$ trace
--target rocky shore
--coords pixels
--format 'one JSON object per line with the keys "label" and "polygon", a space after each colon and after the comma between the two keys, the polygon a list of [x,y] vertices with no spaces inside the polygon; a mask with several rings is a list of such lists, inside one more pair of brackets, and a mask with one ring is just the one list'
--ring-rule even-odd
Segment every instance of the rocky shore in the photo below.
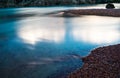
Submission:
{"label": "rocky shore", "polygon": [[92,15],[105,16],[119,17],[120,17],[120,9],[80,9],[76,10],[71,10],[63,11],[64,13],[63,12],[63,17],[72,17],[84,15]]}
{"label": "rocky shore", "polygon": [[82,59],[84,63],[84,64],[81,69],[79,69],[69,75],[68,78],[120,78],[120,44],[116,45],[114,45],[103,47],[98,48],[90,52],[92,53],[86,57],[82,58]]}

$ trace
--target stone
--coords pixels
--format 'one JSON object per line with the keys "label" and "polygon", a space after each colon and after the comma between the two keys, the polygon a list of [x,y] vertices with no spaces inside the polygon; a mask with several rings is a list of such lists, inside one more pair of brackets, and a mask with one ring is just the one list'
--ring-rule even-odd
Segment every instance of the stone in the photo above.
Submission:
{"label": "stone", "polygon": [[107,9],[114,9],[115,8],[114,4],[110,3],[109,2],[106,6]]}

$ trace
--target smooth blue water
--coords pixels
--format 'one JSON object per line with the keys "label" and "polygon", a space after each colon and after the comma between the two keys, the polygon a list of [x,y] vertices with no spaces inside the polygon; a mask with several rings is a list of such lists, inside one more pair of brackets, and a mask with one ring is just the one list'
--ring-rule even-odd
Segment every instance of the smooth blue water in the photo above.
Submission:
{"label": "smooth blue water", "polygon": [[[90,16],[85,16],[69,18],[60,17],[42,16],[43,14],[60,10],[70,9],[89,8],[84,6],[85,7],[53,7],[31,8],[18,8],[4,9],[0,9],[0,78],[61,78],[61,76],[66,75],[71,72],[82,66],[81,56],[87,56],[90,52],[93,49],[97,47],[107,45],[118,44],[120,41],[120,18],[116,17]],[[93,6],[90,8],[103,8],[102,5],[95,5],[97,6]]]}

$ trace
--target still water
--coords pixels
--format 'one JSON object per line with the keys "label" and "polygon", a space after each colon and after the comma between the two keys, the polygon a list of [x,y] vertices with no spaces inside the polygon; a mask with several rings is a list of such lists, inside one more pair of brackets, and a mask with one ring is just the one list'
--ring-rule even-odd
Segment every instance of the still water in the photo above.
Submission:
{"label": "still water", "polygon": [[[82,56],[87,56],[90,52],[93,49],[97,47],[102,46],[116,44],[120,43],[120,18],[116,17],[90,16],[84,16],[68,18],[62,17],[42,16],[46,13],[62,10],[73,9],[77,9],[82,8],[80,9],[88,8],[86,9],[93,8],[102,8],[104,9],[105,4],[101,4],[101,5],[88,6],[66,7],[50,7],[22,8],[18,8],[0,9],[0,78],[60,78],[67,75],[71,72],[82,66],[83,64],[80,58]],[[119,7],[117,3],[116,5],[118,7]]]}

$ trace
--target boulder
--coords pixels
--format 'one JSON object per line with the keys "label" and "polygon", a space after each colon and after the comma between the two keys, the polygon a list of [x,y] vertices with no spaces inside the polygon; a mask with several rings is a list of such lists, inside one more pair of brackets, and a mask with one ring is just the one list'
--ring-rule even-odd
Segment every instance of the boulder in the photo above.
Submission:
{"label": "boulder", "polygon": [[106,6],[107,9],[114,9],[115,8],[114,4],[110,3],[109,2]]}

